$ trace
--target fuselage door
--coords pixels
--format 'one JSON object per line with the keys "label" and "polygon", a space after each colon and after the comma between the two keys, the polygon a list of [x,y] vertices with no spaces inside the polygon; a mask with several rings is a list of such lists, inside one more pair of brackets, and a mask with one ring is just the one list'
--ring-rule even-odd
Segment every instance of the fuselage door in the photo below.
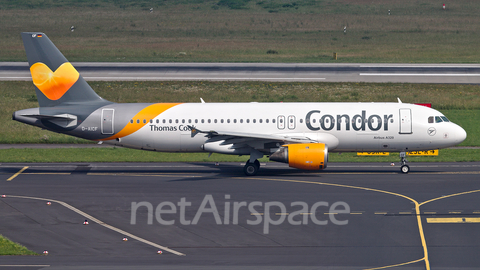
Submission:
{"label": "fuselage door", "polygon": [[114,109],[102,109],[102,119],[101,126],[102,134],[113,134],[114,132],[113,123],[114,125]]}
{"label": "fuselage door", "polygon": [[295,129],[295,116],[291,115],[289,116],[288,117],[288,129],[292,130]]}
{"label": "fuselage door", "polygon": [[411,109],[400,109],[400,128],[399,133],[402,134],[412,134],[412,122]]}
{"label": "fuselage door", "polygon": [[285,129],[285,116],[281,115],[277,117],[277,128],[282,130]]}

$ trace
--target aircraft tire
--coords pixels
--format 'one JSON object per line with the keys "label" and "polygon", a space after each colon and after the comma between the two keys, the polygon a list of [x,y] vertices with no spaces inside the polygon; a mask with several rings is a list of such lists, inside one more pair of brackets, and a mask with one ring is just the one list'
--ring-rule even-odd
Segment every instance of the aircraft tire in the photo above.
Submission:
{"label": "aircraft tire", "polygon": [[246,176],[253,176],[257,174],[260,166],[258,160],[257,160],[253,163],[247,162],[244,167],[244,172]]}
{"label": "aircraft tire", "polygon": [[409,173],[410,169],[408,165],[404,165],[402,166],[401,167],[401,172],[405,174]]}

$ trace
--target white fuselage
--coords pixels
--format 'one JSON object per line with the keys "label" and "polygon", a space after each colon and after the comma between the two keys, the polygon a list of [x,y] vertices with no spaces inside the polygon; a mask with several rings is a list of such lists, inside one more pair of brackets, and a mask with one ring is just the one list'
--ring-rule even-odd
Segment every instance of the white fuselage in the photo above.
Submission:
{"label": "white fuselage", "polygon": [[[327,144],[330,152],[355,151],[383,151],[428,150],[449,147],[457,144],[465,139],[466,133],[461,127],[447,120],[442,122],[430,121],[436,117],[445,117],[439,111],[419,105],[400,103],[186,103],[177,105],[150,119],[140,119],[141,128],[131,134],[120,139],[105,141],[108,143],[147,150],[174,152],[197,152],[206,151],[239,154],[228,150],[228,146],[215,148],[205,149],[204,144],[207,139],[202,133],[192,138],[189,126],[193,126],[201,130],[208,131],[240,133],[305,137],[315,141]],[[252,144],[262,144],[265,140],[257,139],[248,143]],[[116,104],[113,109],[120,110],[123,104]],[[257,148],[263,147],[251,145]]]}

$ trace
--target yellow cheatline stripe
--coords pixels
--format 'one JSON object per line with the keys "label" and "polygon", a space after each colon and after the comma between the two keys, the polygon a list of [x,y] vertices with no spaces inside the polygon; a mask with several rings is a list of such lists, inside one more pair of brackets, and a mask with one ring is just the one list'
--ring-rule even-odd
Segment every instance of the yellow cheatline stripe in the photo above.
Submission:
{"label": "yellow cheatline stripe", "polygon": [[276,215],[289,215],[289,213],[276,213]]}
{"label": "yellow cheatline stripe", "polygon": [[427,223],[480,223],[480,218],[469,218],[456,217],[452,218],[427,218]]}
{"label": "yellow cheatline stripe", "polygon": [[376,212],[373,214],[380,215],[384,215],[388,213],[386,212]]}
{"label": "yellow cheatline stripe", "polygon": [[[428,256],[428,251],[424,234],[423,229],[420,212],[420,204],[415,200],[405,195],[388,191],[370,188],[346,185],[330,183],[318,182],[300,180],[282,179],[260,178],[254,178],[250,177],[246,179],[253,180],[273,181],[280,182],[300,183],[309,184],[313,184],[338,187],[355,189],[376,192],[392,195],[404,198],[413,202],[415,205],[417,220],[418,227],[422,245],[424,253],[424,258],[418,260],[397,265],[393,266],[387,266],[380,268],[376,268],[379,269],[393,267],[401,265],[409,264],[420,261],[424,260],[426,270],[430,270],[430,266]],[[245,179],[244,177],[240,179]]]}
{"label": "yellow cheatline stripe", "polygon": [[[124,128],[117,133],[112,136],[107,138],[101,139],[98,141],[103,141],[110,140],[127,136],[137,131],[149,123],[149,119],[153,119],[167,110],[182,103],[157,103],[148,106],[144,108],[134,116],[131,119],[135,120],[133,123],[129,122]],[[137,123],[137,120],[140,120],[140,123]],[[147,121],[143,124],[144,119]]]}
{"label": "yellow cheatline stripe", "polygon": [[17,177],[19,175],[29,167],[27,166],[24,167],[19,171],[15,174],[6,180],[9,181],[10,181]]}
{"label": "yellow cheatline stripe", "polygon": [[422,214],[436,214],[438,212],[425,212]]}
{"label": "yellow cheatline stripe", "polygon": [[146,244],[180,256],[185,256],[185,254],[179,252],[171,249],[167,247],[163,246],[157,244],[129,233],[105,223],[82,211],[62,201],[50,199],[34,197],[8,195],[9,198],[18,198],[38,200],[54,202],[59,204],[79,214],[87,219],[92,221],[111,230],[112,230],[130,238],[135,239]]}

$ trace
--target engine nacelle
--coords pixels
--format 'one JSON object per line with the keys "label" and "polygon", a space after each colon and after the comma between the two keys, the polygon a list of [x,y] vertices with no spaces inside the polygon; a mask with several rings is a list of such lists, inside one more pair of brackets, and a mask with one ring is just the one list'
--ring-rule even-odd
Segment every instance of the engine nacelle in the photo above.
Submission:
{"label": "engine nacelle", "polygon": [[292,144],[284,145],[278,150],[270,156],[270,160],[284,163],[288,163],[290,167],[306,170],[319,170],[327,168],[328,156],[328,147],[323,143],[307,143],[305,144]]}

